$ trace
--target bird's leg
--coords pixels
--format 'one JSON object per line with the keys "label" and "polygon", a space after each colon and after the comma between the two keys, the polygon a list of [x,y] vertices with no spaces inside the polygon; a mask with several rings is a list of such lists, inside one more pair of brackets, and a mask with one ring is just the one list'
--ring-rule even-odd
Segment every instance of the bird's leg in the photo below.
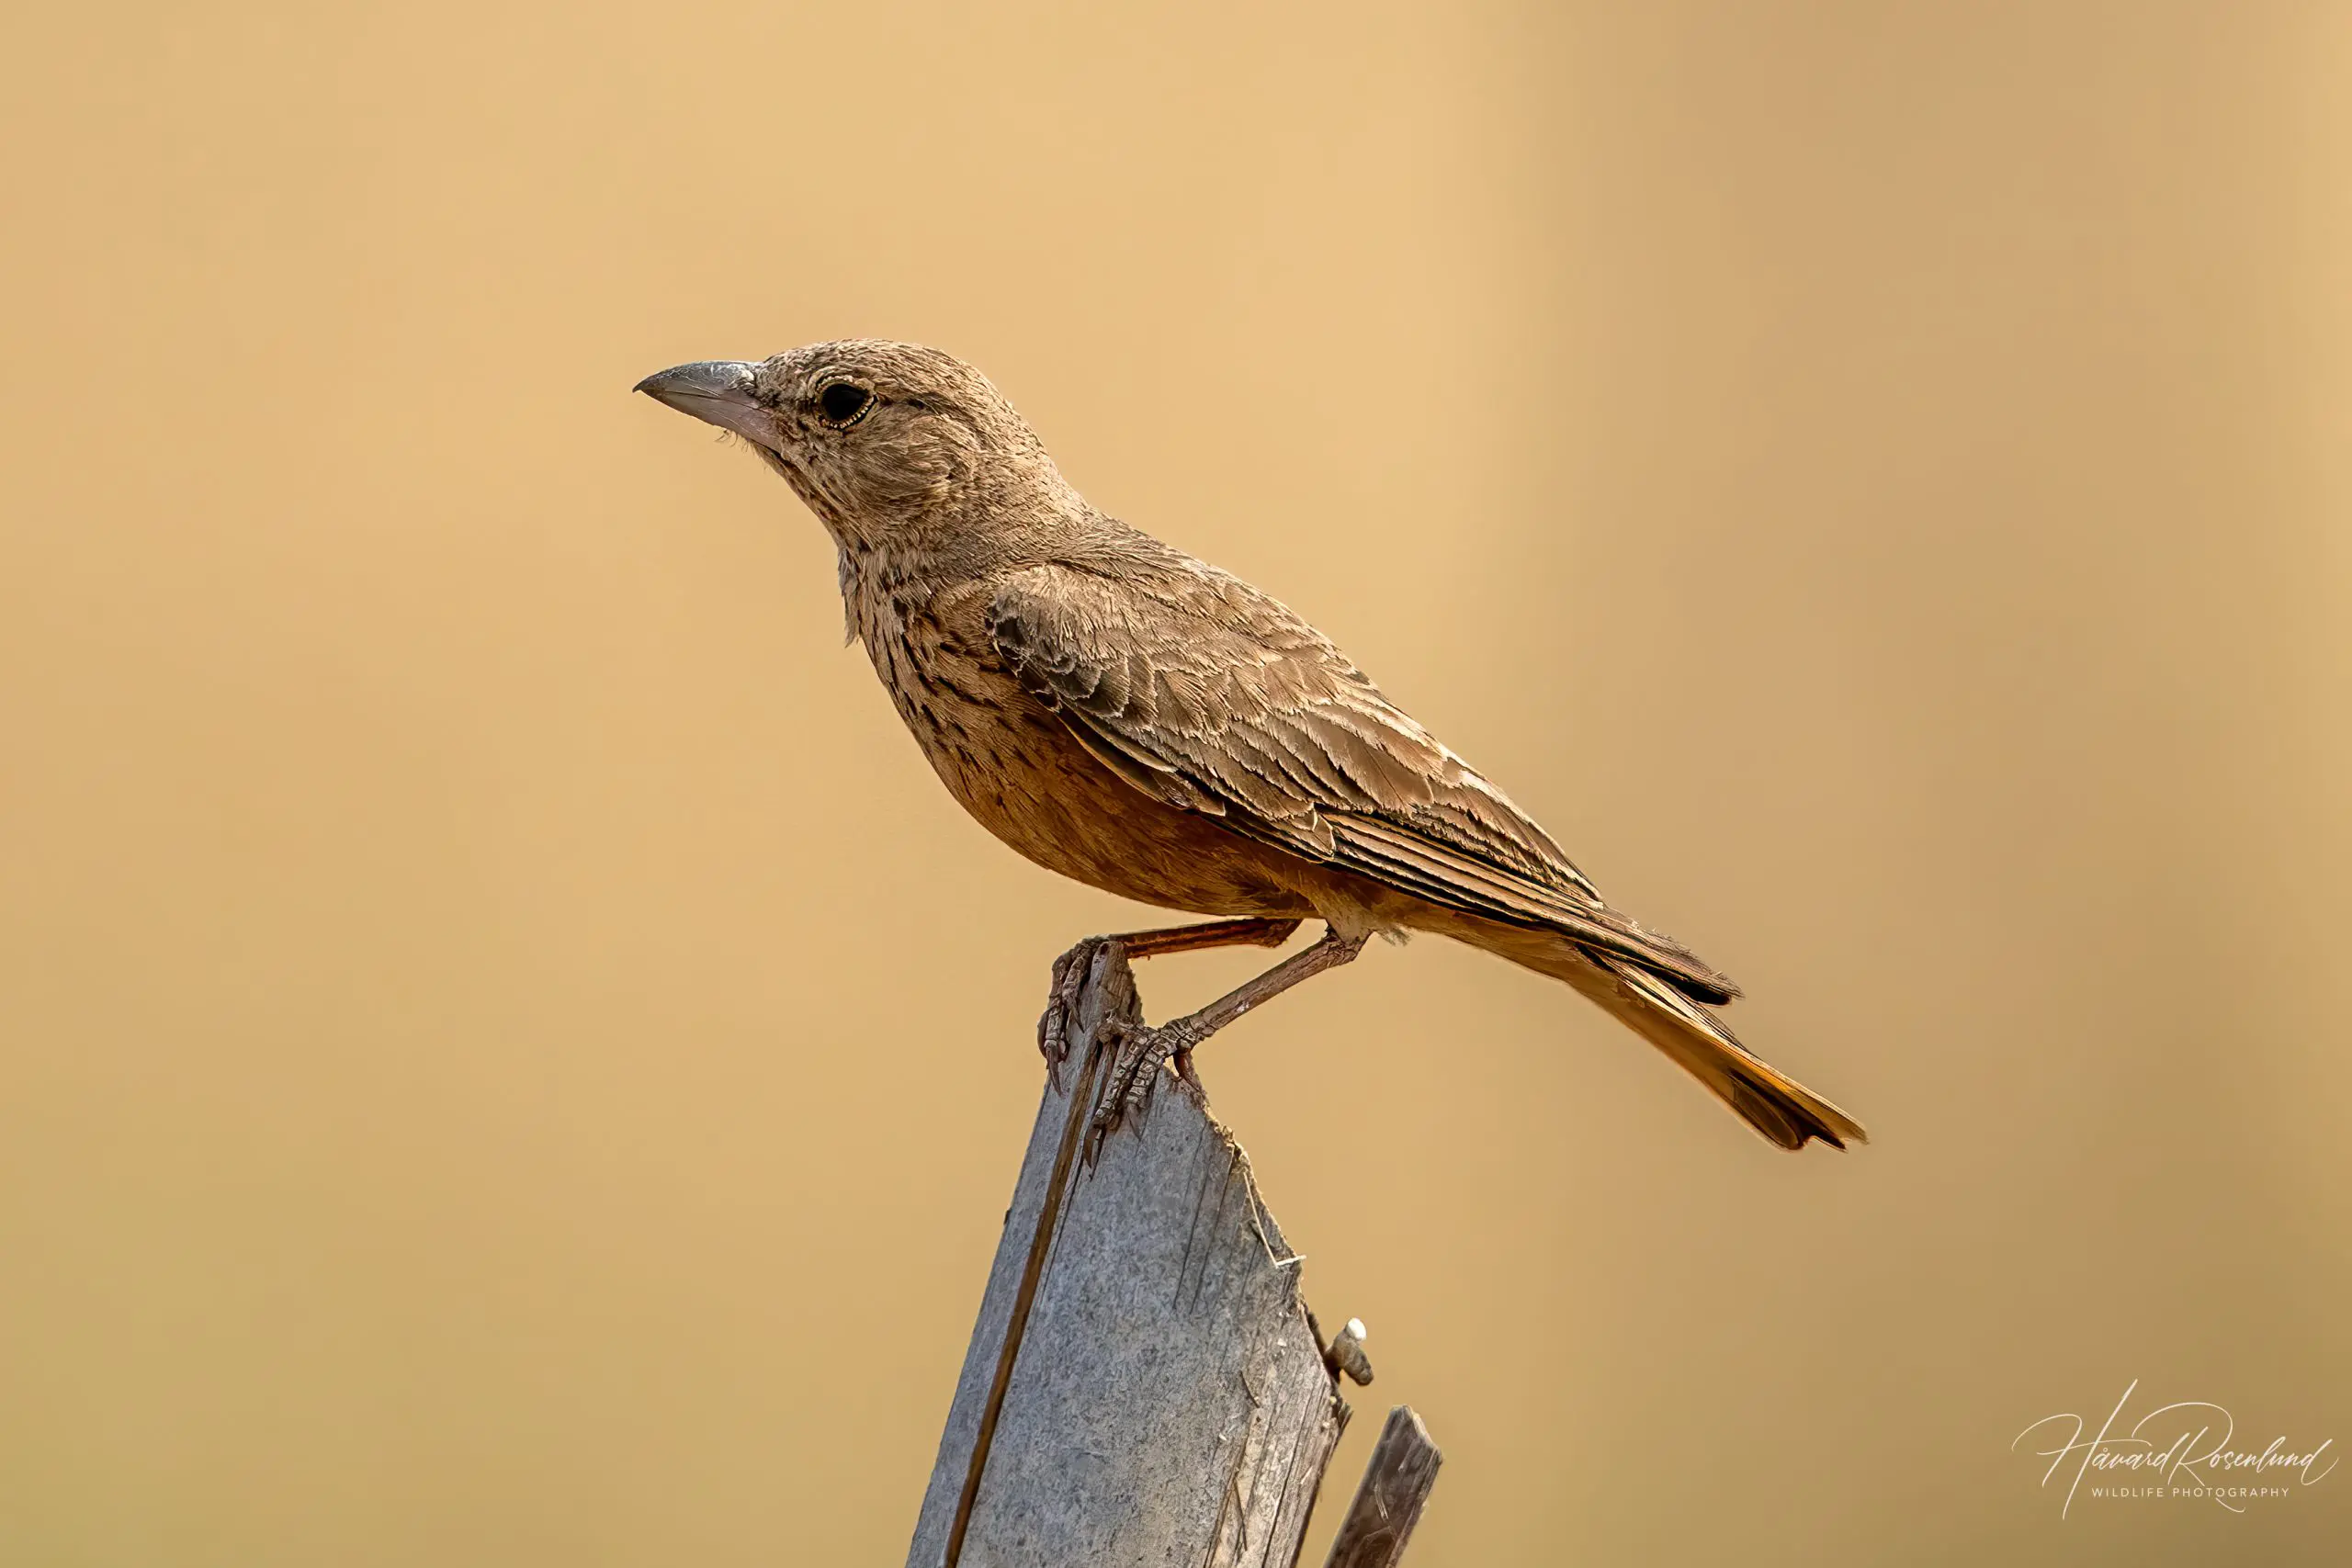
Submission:
{"label": "bird's leg", "polygon": [[1172,1058],[1181,1077],[1196,1090],[1200,1086],[1190,1063],[1193,1050],[1216,1032],[1256,1007],[1310,977],[1354,960],[1367,941],[1364,935],[1345,936],[1328,925],[1324,935],[1310,947],[1288,958],[1201,1009],[1161,1026],[1127,1029],[1116,1042],[1109,1089],[1094,1117],[1089,1136],[1088,1159],[1098,1155],[1102,1141],[1130,1112],[1139,1118],[1147,1108],[1161,1065]]}
{"label": "bird's leg", "polygon": [[1084,939],[1058,958],[1054,964],[1049,1001],[1038,1022],[1038,1045],[1058,1089],[1060,1066],[1070,1053],[1077,1002],[1095,957],[1107,944],[1117,943],[1131,959],[1232,945],[1281,946],[1301,925],[1301,919],[1252,917]]}
{"label": "bird's leg", "polygon": [[1283,945],[1303,922],[1303,918],[1268,918],[1248,917],[1128,933],[1097,941],[1116,941],[1131,959],[1163,955],[1228,945],[1258,945],[1271,948]]}

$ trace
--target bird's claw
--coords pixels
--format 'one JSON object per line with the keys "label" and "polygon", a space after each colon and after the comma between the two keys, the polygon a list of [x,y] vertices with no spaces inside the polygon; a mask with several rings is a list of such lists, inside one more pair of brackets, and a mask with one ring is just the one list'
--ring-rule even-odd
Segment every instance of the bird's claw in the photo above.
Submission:
{"label": "bird's claw", "polygon": [[1135,1020],[1132,992],[1126,992],[1125,1007],[1109,1008],[1090,1034],[1080,1016],[1080,1000],[1106,951],[1117,947],[1117,937],[1095,936],[1082,940],[1055,960],[1048,1002],[1038,1021],[1037,1039],[1056,1093],[1063,1092],[1062,1069],[1074,1055],[1084,1060],[1098,1045],[1107,1057],[1107,1073],[1096,1096],[1084,1144],[1085,1163],[1094,1165],[1108,1136],[1125,1124],[1140,1130],[1162,1076],[1162,1067],[1172,1063],[1180,1080],[1197,1095],[1203,1090],[1191,1061],[1199,1036],[1182,1021],[1156,1028]]}
{"label": "bird's claw", "polygon": [[1102,936],[1086,937],[1057,958],[1053,964],[1049,998],[1037,1024],[1037,1043],[1048,1068],[1049,1080],[1057,1093],[1062,1088],[1061,1070],[1075,1048],[1087,1043],[1079,1039],[1078,1003],[1099,953],[1114,939]]}
{"label": "bird's claw", "polygon": [[1201,1087],[1190,1063],[1194,1041],[1177,1026],[1159,1027],[1106,1023],[1104,1043],[1112,1051],[1109,1075],[1088,1129],[1086,1150],[1087,1165],[1093,1166],[1110,1134],[1124,1125],[1133,1127],[1139,1134],[1162,1075],[1161,1068],[1173,1060],[1180,1078],[1197,1092]]}

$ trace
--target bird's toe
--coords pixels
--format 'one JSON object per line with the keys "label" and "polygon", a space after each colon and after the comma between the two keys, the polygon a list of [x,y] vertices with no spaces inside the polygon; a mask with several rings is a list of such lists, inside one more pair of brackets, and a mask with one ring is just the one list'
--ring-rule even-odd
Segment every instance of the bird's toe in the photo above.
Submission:
{"label": "bird's toe", "polygon": [[1054,961],[1048,1000],[1037,1024],[1037,1042],[1055,1089],[1061,1088],[1061,1068],[1077,1048],[1087,1043],[1080,1039],[1079,1001],[1093,968],[1095,959],[1114,939],[1095,935],[1082,940]]}

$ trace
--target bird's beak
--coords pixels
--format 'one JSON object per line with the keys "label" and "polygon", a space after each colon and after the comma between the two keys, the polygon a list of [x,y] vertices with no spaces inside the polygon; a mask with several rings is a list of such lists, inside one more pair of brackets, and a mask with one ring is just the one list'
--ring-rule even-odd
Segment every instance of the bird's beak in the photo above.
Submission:
{"label": "bird's beak", "polygon": [[707,361],[681,365],[646,378],[633,389],[673,409],[745,437],[761,446],[775,450],[778,439],[774,414],[756,400],[753,394],[755,365],[736,361]]}

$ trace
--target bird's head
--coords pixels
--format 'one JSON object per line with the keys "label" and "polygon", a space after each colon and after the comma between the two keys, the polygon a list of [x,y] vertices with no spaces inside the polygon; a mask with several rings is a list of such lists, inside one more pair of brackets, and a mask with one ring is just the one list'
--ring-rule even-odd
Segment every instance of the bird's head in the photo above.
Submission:
{"label": "bird's head", "polygon": [[787,480],[846,549],[868,548],[944,528],[967,536],[976,525],[1061,514],[1076,502],[1034,433],[1001,392],[979,371],[934,348],[877,340],[849,340],[806,345],[759,362],[709,361],[682,365],[647,378],[635,389],[743,438]]}

